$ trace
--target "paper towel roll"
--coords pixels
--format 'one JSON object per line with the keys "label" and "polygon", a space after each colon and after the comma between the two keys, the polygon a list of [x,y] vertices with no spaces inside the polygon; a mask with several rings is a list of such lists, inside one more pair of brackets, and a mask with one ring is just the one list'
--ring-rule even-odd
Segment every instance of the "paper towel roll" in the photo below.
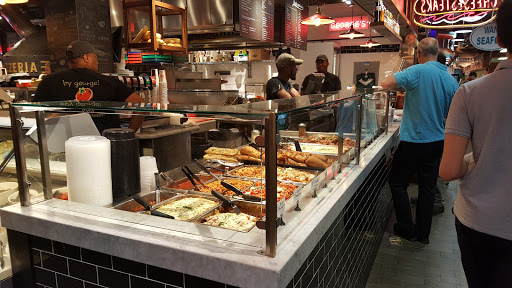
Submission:
{"label": "paper towel roll", "polygon": [[107,138],[100,136],[78,136],[68,139],[65,143],[66,162],[67,174],[67,185],[69,189],[69,201],[102,206],[112,203],[113,199],[112,192],[110,142]]}

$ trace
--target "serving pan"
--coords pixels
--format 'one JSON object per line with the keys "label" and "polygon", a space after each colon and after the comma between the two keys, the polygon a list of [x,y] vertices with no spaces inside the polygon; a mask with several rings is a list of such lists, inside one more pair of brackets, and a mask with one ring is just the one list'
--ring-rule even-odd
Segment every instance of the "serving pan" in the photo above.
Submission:
{"label": "serving pan", "polygon": [[[216,204],[205,211],[196,215],[193,216],[186,219],[180,220],[182,221],[186,221],[188,222],[196,218],[201,216],[206,213],[217,208],[221,205],[221,202],[216,198],[211,195],[206,194],[202,193],[198,194],[199,193],[188,193],[185,195],[179,195],[177,196],[162,202],[154,206],[153,206],[151,210],[157,210],[163,206],[170,204],[182,199],[189,198],[198,198],[211,200],[215,202]],[[178,220],[178,215],[170,215],[173,216]],[[144,211],[140,213],[143,213],[147,214],[150,212],[146,211]]]}
{"label": "serving pan", "polygon": [[[254,223],[250,228],[244,229],[238,229],[229,227],[217,226],[211,226],[216,227],[242,232],[248,232],[256,225],[256,221],[264,217],[266,212],[266,208],[264,204],[257,203],[245,201],[239,200],[241,201],[234,200],[235,205],[240,209],[242,213],[255,217]],[[214,215],[218,213],[234,213],[233,208],[221,206],[200,216],[191,221],[192,223],[196,223],[210,226],[212,225],[205,224],[207,218]]]}
{"label": "serving pan", "polygon": [[[119,210],[127,211],[132,212],[139,212],[144,210],[144,207],[138,203],[132,198],[114,206],[113,208]],[[160,192],[160,201],[163,202],[167,200],[182,194],[177,191],[167,190]],[[156,199],[156,192],[151,192],[140,197],[147,202],[152,206],[154,206],[157,204]]]}

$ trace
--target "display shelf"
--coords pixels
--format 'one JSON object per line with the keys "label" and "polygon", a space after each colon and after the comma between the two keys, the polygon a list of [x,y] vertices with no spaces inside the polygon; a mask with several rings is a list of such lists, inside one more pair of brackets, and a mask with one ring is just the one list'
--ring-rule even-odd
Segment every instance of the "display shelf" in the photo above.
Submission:
{"label": "display shelf", "polygon": [[[188,40],[187,33],[187,12],[186,8],[182,8],[156,0],[147,0],[143,1],[124,1],[123,3],[124,21],[125,27],[130,27],[129,18],[129,10],[133,9],[144,12],[149,13],[149,19],[150,43],[133,43],[131,42],[133,38],[131,29],[126,29],[125,42],[126,51],[133,49],[139,49],[148,51],[169,52],[180,52],[187,53]],[[156,34],[159,33],[163,36],[163,16],[181,15],[181,41],[182,47],[172,47],[163,45],[158,43]]]}
{"label": "display shelf", "polygon": [[257,60],[253,61],[230,61],[212,62],[188,62],[183,64],[200,65],[206,65],[225,64],[236,64],[255,63],[266,63],[270,64],[275,63],[275,60]]}
{"label": "display shelf", "polygon": [[370,27],[374,29],[376,31],[381,35],[391,40],[396,40],[401,42],[402,41],[402,37],[395,32],[386,22],[382,21],[380,22],[374,22],[370,23]]}

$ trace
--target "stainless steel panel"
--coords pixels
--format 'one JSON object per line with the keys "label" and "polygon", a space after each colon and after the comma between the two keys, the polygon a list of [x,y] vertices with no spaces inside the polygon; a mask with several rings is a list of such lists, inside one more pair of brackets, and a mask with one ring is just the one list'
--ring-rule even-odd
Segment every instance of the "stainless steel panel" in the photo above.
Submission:
{"label": "stainless steel panel", "polygon": [[[211,24],[209,1],[201,0],[176,0],[178,1],[173,1],[173,5],[180,7],[187,7],[187,27],[190,28],[200,26],[207,26]],[[178,30],[181,26],[181,16],[167,16],[163,18],[163,26],[165,31],[171,31]]]}
{"label": "stainless steel panel", "polygon": [[238,90],[220,90],[216,91],[198,90],[190,90],[186,91],[174,90],[169,90],[168,94],[170,103],[177,104],[204,105],[221,105],[231,98],[238,98]]}
{"label": "stainless steel panel", "polygon": [[110,11],[111,27],[122,26],[124,25],[123,12],[123,5],[121,0],[109,0]]}
{"label": "stainless steel panel", "polygon": [[216,25],[229,24],[233,24],[233,1],[239,1],[237,0],[209,0],[210,18],[211,16],[211,24]]}

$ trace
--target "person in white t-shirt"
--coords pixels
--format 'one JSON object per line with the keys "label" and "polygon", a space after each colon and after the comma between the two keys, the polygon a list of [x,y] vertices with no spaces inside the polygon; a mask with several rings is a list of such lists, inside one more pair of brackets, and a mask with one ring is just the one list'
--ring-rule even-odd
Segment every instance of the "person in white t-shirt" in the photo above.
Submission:
{"label": "person in white t-shirt", "polygon": [[[455,95],[448,115],[445,133],[444,151],[439,173],[445,181],[450,181],[460,179],[454,209],[457,233],[463,267],[470,288],[489,287],[512,287],[512,189],[512,133],[509,128],[512,121],[512,101],[509,82],[512,78],[512,17],[512,1],[504,1],[497,12],[498,43],[504,48],[508,48],[507,59],[499,64],[494,72],[481,78],[466,83],[459,88]],[[465,155],[468,145],[471,145],[472,153]]]}

